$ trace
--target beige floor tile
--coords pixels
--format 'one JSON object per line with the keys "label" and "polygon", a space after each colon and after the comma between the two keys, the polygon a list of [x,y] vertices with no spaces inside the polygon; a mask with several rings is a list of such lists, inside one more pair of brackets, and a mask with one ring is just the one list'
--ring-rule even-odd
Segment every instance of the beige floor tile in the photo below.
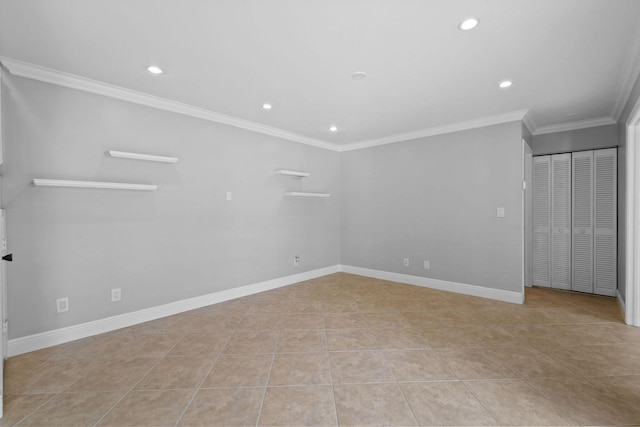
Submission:
{"label": "beige floor tile", "polygon": [[283,316],[279,314],[247,314],[238,325],[238,329],[243,330],[279,330],[283,319]]}
{"label": "beige floor tile", "polygon": [[326,329],[327,344],[329,351],[358,350],[373,350],[378,348],[377,342],[371,330],[365,329]]}
{"label": "beige floor tile", "polygon": [[498,425],[495,420],[462,382],[454,381],[446,382],[412,383],[401,384],[401,388],[420,425],[449,426],[491,426]]}
{"label": "beige floor tile", "polygon": [[334,385],[337,412],[340,425],[349,426],[410,426],[417,425],[416,420],[398,385],[394,384],[361,384],[357,385]]}
{"label": "beige floor tile", "polygon": [[12,426],[47,402],[56,395],[54,394],[44,394],[22,395],[17,395],[5,394],[3,402],[4,415],[2,419],[0,419],[0,426]]}
{"label": "beige floor tile", "polygon": [[537,347],[538,350],[560,363],[566,368],[572,372],[579,375],[597,376],[602,375],[621,375],[632,374],[624,362],[618,363],[613,363],[613,359],[609,356],[595,351],[600,346],[581,346],[559,347],[550,347]]}
{"label": "beige floor tile", "polygon": [[59,394],[53,399],[33,413],[19,424],[22,426],[85,426],[93,425],[99,421],[113,406],[124,394],[124,392],[103,392],[101,393],[73,393],[69,394],[65,393]]}
{"label": "beige floor tile", "polygon": [[277,331],[242,331],[238,330],[232,337],[225,348],[224,353],[230,354],[237,353],[270,353],[274,352],[278,333]]}
{"label": "beige floor tile", "polygon": [[438,349],[437,351],[442,360],[453,370],[459,379],[502,379],[515,377],[515,374],[503,364],[496,360],[492,359],[484,353],[483,349],[479,348],[462,348],[458,349],[452,348],[447,349]]}
{"label": "beige floor tile", "polygon": [[387,361],[389,368],[397,381],[426,381],[439,380],[456,379],[456,376],[452,369],[445,363],[440,358],[434,350],[397,350],[393,351],[386,351],[383,353]]}
{"label": "beige floor tile", "polygon": [[272,367],[269,382],[269,386],[294,385],[331,384],[331,377],[328,352],[320,352],[318,353],[282,353],[275,356]]}
{"label": "beige floor tile", "polygon": [[311,352],[326,351],[327,349],[326,336],[324,330],[312,329],[305,330],[281,330],[276,351],[280,353],[285,352]]}
{"label": "beige floor tile", "polygon": [[607,394],[619,400],[637,404],[640,396],[640,375],[630,375],[626,376],[615,376],[589,377],[586,379],[600,389],[606,390]]}
{"label": "beige floor tile", "polygon": [[395,313],[362,313],[364,323],[366,328],[408,328],[412,325],[402,316]]}
{"label": "beige floor tile", "polygon": [[156,390],[152,391],[131,391],[97,424],[100,426],[171,426],[175,425],[194,395],[195,390]]}
{"label": "beige floor tile", "polygon": [[330,358],[333,382],[335,384],[358,383],[374,383],[393,382],[394,379],[387,366],[386,361],[382,353],[377,351],[356,351],[354,352],[330,352]]}
{"label": "beige floor tile", "polygon": [[321,301],[321,307],[323,313],[342,313],[359,312],[358,304],[352,300],[339,299],[334,300],[325,300]]}
{"label": "beige floor tile", "polygon": [[324,315],[325,329],[342,329],[365,328],[367,327],[362,314],[360,313],[327,313]]}
{"label": "beige floor tile", "polygon": [[337,426],[337,419],[333,392],[331,386],[298,386],[296,387],[268,387],[265,397],[258,425],[265,426]]}
{"label": "beige floor tile", "polygon": [[324,319],[322,314],[290,314],[285,316],[281,324],[281,329],[324,329]]}
{"label": "beige floor tile", "polygon": [[291,313],[308,314],[317,313],[322,313],[322,303],[319,301],[298,301],[294,302],[289,302],[285,304],[287,312]]}
{"label": "beige floor tile", "polygon": [[611,393],[608,387],[594,384],[583,378],[552,378],[548,379],[532,379],[525,381],[550,400],[561,406],[563,413],[584,425],[600,424],[605,425],[640,425],[640,408],[636,400],[632,402],[618,399],[616,395]]}
{"label": "beige floor tile", "polygon": [[521,339],[502,328],[497,326],[488,325],[484,327],[467,327],[467,333],[471,334],[471,335],[478,346],[487,347],[520,347],[525,343]]}
{"label": "beige floor tile", "polygon": [[501,425],[530,425],[534,426],[550,425],[554,426],[567,425],[580,425],[564,412],[563,408],[536,391],[523,380],[502,380],[498,381],[469,381],[464,383],[473,392],[476,397]]}
{"label": "beige floor tile", "polygon": [[266,385],[268,380],[273,358],[273,354],[234,354],[230,355],[222,355],[216,362],[202,385],[203,388],[227,387],[249,387],[262,386]]}
{"label": "beige floor tile", "polygon": [[28,380],[23,383],[23,387],[19,390],[15,390],[11,383],[11,378],[7,385],[7,392],[34,393],[51,393],[60,392],[87,374],[102,363],[103,359],[61,359],[63,360],[50,359],[42,364],[28,375]]}
{"label": "beige floor tile", "polygon": [[516,377],[525,378],[563,377],[576,375],[575,373],[568,369],[564,365],[532,347],[524,346],[519,347],[484,348],[484,352],[488,357],[501,363],[512,371]]}
{"label": "beige floor tile", "polygon": [[235,330],[238,326],[244,314],[238,313],[229,313],[213,312],[207,313],[205,312],[200,314],[194,318],[194,322],[190,327],[190,331],[201,331],[208,332],[216,330],[222,330],[224,331]]}
{"label": "beige floor tile", "polygon": [[445,328],[423,329],[422,334],[426,341],[431,347],[438,348],[474,347],[479,346],[478,341],[475,336],[474,331],[466,327],[449,327]]}
{"label": "beige floor tile", "polygon": [[160,357],[164,356],[171,351],[176,344],[181,340],[184,334],[156,333],[152,334],[148,334],[140,335],[125,346],[116,353],[116,357]]}
{"label": "beige floor tile", "polygon": [[247,314],[279,314],[286,313],[287,311],[285,303],[279,302],[272,302],[268,301],[266,302],[257,302],[252,305],[247,312]]}
{"label": "beige floor tile", "polygon": [[168,356],[209,356],[213,358],[222,351],[233,334],[231,331],[220,331],[209,333],[189,333],[180,339],[167,355]]}
{"label": "beige floor tile", "polygon": [[139,390],[166,389],[191,388],[197,388],[208,373],[214,361],[209,355],[204,356],[195,356],[165,357],[151,370],[135,388]]}
{"label": "beige floor tile", "polygon": [[71,385],[66,391],[70,392],[113,391],[128,390],[132,388],[143,378],[145,374],[151,370],[160,359],[158,358],[113,358],[106,361],[94,369],[88,374]]}
{"label": "beige floor tile", "polygon": [[412,328],[387,328],[385,329],[371,329],[371,333],[374,337],[380,349],[413,349],[426,348],[430,347],[427,340],[420,329]]}
{"label": "beige floor tile", "polygon": [[264,394],[264,388],[225,388],[223,389],[213,389],[199,390],[180,421],[179,426],[255,426],[257,421]]}
{"label": "beige floor tile", "polygon": [[55,347],[55,353],[54,358],[59,359],[97,358],[105,358],[110,356],[117,352],[127,345],[133,338],[126,339],[112,335],[110,336],[105,334],[87,338],[69,343],[65,345]]}

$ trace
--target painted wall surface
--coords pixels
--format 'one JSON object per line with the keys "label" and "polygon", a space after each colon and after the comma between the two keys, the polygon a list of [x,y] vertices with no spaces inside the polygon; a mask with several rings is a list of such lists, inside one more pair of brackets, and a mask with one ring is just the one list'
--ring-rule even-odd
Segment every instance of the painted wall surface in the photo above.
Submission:
{"label": "painted wall surface", "polygon": [[626,240],[627,236],[626,227],[626,193],[627,189],[626,182],[627,178],[626,173],[627,150],[626,123],[633,108],[640,99],[640,77],[636,82],[631,94],[618,122],[618,135],[619,139],[618,158],[618,263],[618,290],[624,302],[626,295]]}
{"label": "painted wall surface", "polygon": [[[65,88],[6,75],[3,82],[6,156],[2,169],[4,206],[7,210],[9,246],[15,257],[8,270],[10,338],[15,338],[228,289],[338,264],[340,260],[340,159],[338,153],[206,121]],[[157,192],[143,192],[32,187],[32,178],[110,181],[159,184]],[[103,153],[109,149],[180,157],[176,165],[110,158]],[[285,190],[331,192],[329,199],[294,199],[282,197]],[[309,171],[312,176],[303,179],[273,175],[272,170],[280,168]],[[70,298],[70,312],[56,315],[56,298]],[[122,302],[110,302],[110,288],[122,288]],[[293,267],[293,255],[301,256],[301,266]],[[226,191],[232,191],[232,201],[226,201]]]}
{"label": "painted wall surface", "polygon": [[[425,277],[516,292],[522,292],[522,133],[520,121],[342,153],[342,191],[341,195],[342,263],[346,265]],[[497,218],[496,207],[506,208],[506,218]],[[430,270],[423,269],[423,260],[430,260]],[[410,258],[410,267],[403,267],[403,258]]]}
{"label": "painted wall surface", "polygon": [[604,148],[610,148],[618,145],[618,130],[616,124],[602,126],[538,135],[534,135],[532,139],[532,147],[534,155],[543,155]]}

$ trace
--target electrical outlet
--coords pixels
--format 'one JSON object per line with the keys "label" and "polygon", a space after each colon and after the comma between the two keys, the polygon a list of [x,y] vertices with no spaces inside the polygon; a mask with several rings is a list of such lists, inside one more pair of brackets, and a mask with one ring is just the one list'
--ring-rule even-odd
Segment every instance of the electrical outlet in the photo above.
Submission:
{"label": "electrical outlet", "polygon": [[121,288],[112,288],[111,291],[111,300],[112,302],[116,302],[121,300]]}
{"label": "electrical outlet", "polygon": [[226,199],[227,201],[231,201],[232,199],[232,192],[230,191],[226,191]]}
{"label": "electrical outlet", "polygon": [[298,256],[294,256],[294,266],[298,266],[300,261],[300,257]]}
{"label": "electrical outlet", "polygon": [[430,262],[427,260],[425,260],[424,263],[424,268],[425,270],[429,270],[430,268]]}
{"label": "electrical outlet", "polygon": [[65,298],[60,298],[56,300],[57,313],[68,312],[69,310],[69,298],[67,297],[63,297]]}
{"label": "electrical outlet", "polygon": [[408,258],[404,258],[403,261],[403,265],[406,267],[410,266],[409,265],[409,260]]}

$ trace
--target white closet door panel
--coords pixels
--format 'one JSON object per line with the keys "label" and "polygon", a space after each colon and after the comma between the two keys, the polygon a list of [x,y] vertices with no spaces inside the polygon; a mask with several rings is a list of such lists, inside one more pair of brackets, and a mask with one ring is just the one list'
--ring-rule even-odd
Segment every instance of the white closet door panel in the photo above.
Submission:
{"label": "white closet door panel", "polygon": [[551,287],[567,290],[571,289],[571,170],[571,154],[560,154],[551,156],[552,173],[551,178],[551,234],[552,238],[551,253]]}
{"label": "white closet door panel", "polygon": [[572,240],[572,290],[583,292],[593,293],[593,173],[593,151],[572,153],[572,227],[573,231]]}
{"label": "white closet door panel", "polygon": [[617,216],[617,149],[594,150],[595,179],[594,204],[595,209],[594,214],[594,241],[595,245],[594,256],[594,293],[602,295],[614,296],[617,288],[617,256],[616,252],[617,240],[616,234]]}
{"label": "white closet door panel", "polygon": [[550,211],[550,195],[551,171],[550,156],[542,156],[533,158],[533,252],[533,286],[539,286],[550,287],[551,282],[550,275],[550,250],[551,246],[550,225],[551,218]]}

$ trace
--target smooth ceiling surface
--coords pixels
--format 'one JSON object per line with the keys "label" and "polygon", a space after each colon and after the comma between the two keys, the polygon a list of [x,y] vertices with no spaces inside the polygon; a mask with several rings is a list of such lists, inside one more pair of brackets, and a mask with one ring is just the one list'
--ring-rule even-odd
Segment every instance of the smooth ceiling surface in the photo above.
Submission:
{"label": "smooth ceiling surface", "polygon": [[[639,0],[127,0],[0,0],[0,52],[2,56],[135,90],[340,145],[374,139],[526,109],[538,127],[611,116],[630,65],[637,59],[640,15]],[[481,24],[474,31],[462,32],[456,26],[469,15],[478,18]],[[167,72],[153,77],[144,68],[155,63]],[[505,91],[496,87],[502,79],[513,79],[513,86]],[[356,71],[366,72],[367,78],[358,82],[350,77]],[[274,106],[269,112],[261,108],[266,101]],[[327,131],[332,123],[340,128],[337,133]]]}

